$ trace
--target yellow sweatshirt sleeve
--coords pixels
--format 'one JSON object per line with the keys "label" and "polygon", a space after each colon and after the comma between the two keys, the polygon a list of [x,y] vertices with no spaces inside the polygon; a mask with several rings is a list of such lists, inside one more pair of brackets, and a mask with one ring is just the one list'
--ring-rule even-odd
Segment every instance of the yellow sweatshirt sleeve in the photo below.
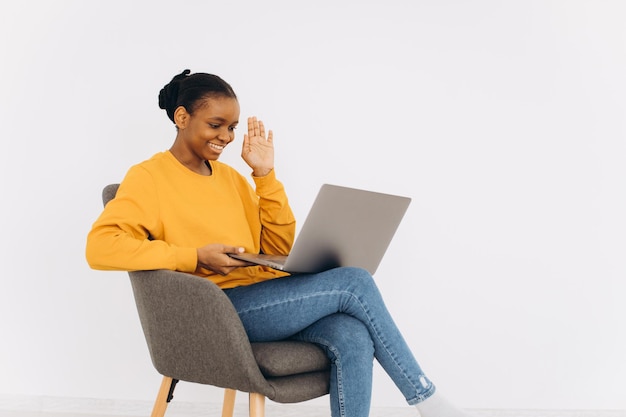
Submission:
{"label": "yellow sweatshirt sleeve", "polygon": [[272,170],[269,174],[263,177],[253,177],[256,188],[256,193],[259,198],[259,214],[262,227],[261,234],[260,248],[263,253],[284,255],[289,253],[295,237],[295,218],[289,205],[283,184],[276,179],[275,172]]}
{"label": "yellow sweatshirt sleeve", "polygon": [[162,240],[153,240],[149,230],[157,231],[163,228],[160,220],[158,197],[150,174],[138,165],[129,170],[117,193],[116,198],[110,201],[94,224],[87,237],[86,256],[88,264],[94,269],[107,270],[141,270],[164,269],[177,270],[185,272],[194,272],[197,264],[197,253],[195,247],[179,247]]}

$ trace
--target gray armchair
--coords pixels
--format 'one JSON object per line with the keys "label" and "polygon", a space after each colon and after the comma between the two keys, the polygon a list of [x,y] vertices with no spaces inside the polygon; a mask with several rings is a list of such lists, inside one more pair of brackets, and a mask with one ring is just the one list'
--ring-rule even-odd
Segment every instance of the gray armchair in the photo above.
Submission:
{"label": "gray armchair", "polygon": [[[236,390],[249,393],[250,417],[264,417],[265,397],[279,403],[290,403],[301,402],[328,394],[330,364],[323,350],[314,344],[288,340],[264,343],[250,343],[239,317],[227,296],[211,281],[189,274],[167,270],[135,271],[129,273],[140,320],[154,367],[163,377],[151,417],[163,417],[168,404],[173,397],[174,388],[180,380],[225,388],[222,417],[233,417]],[[114,198],[119,184],[110,184],[104,188],[102,196],[104,205]]]}

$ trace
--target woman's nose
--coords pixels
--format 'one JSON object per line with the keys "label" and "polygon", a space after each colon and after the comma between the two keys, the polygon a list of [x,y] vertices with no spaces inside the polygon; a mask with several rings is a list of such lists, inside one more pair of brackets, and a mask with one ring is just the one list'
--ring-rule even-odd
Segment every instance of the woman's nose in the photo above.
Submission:
{"label": "woman's nose", "polygon": [[232,141],[233,137],[231,134],[230,130],[227,128],[225,129],[220,129],[218,136],[218,139],[223,141],[228,142]]}

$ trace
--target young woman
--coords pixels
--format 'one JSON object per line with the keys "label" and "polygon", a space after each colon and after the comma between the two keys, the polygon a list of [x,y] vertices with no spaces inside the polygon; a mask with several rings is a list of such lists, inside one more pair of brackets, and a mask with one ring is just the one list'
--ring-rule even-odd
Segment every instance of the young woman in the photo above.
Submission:
{"label": "young woman", "polygon": [[392,319],[370,273],[357,268],[342,267],[315,274],[289,275],[266,267],[256,266],[231,258],[229,254],[245,251],[287,255],[294,240],[295,222],[285,191],[274,170],[273,133],[254,117],[248,118],[241,155],[252,171],[253,188],[244,176],[217,160],[225,149],[234,140],[240,112],[237,98],[231,86],[218,76],[186,70],[172,79],[160,92],[159,104],[176,126],[176,137],[170,149],[130,168],[121,184],[115,199],[109,203],[94,224],[87,238],[86,256],[91,268],[107,270],[138,270],[169,269],[192,273],[211,280],[221,287],[235,307],[252,342],[292,338],[315,343],[323,347],[331,362],[330,400],[332,417],[364,417],[369,415],[372,380],[373,358],[377,360],[395,383],[410,405],[415,405],[423,417],[460,417],[466,414],[443,399],[421,369]]}

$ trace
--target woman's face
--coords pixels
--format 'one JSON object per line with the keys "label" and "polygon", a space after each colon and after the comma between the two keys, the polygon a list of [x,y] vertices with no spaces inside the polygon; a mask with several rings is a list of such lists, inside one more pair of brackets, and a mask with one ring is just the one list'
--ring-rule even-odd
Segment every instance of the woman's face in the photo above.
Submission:
{"label": "woman's face", "polygon": [[183,141],[190,152],[201,161],[210,160],[217,160],[226,146],[235,139],[234,131],[238,123],[240,111],[239,105],[237,100],[233,98],[221,97],[216,98],[208,98],[203,105],[196,109],[193,115],[188,114],[188,119],[186,124],[183,129],[179,129],[179,134],[182,134]]}

